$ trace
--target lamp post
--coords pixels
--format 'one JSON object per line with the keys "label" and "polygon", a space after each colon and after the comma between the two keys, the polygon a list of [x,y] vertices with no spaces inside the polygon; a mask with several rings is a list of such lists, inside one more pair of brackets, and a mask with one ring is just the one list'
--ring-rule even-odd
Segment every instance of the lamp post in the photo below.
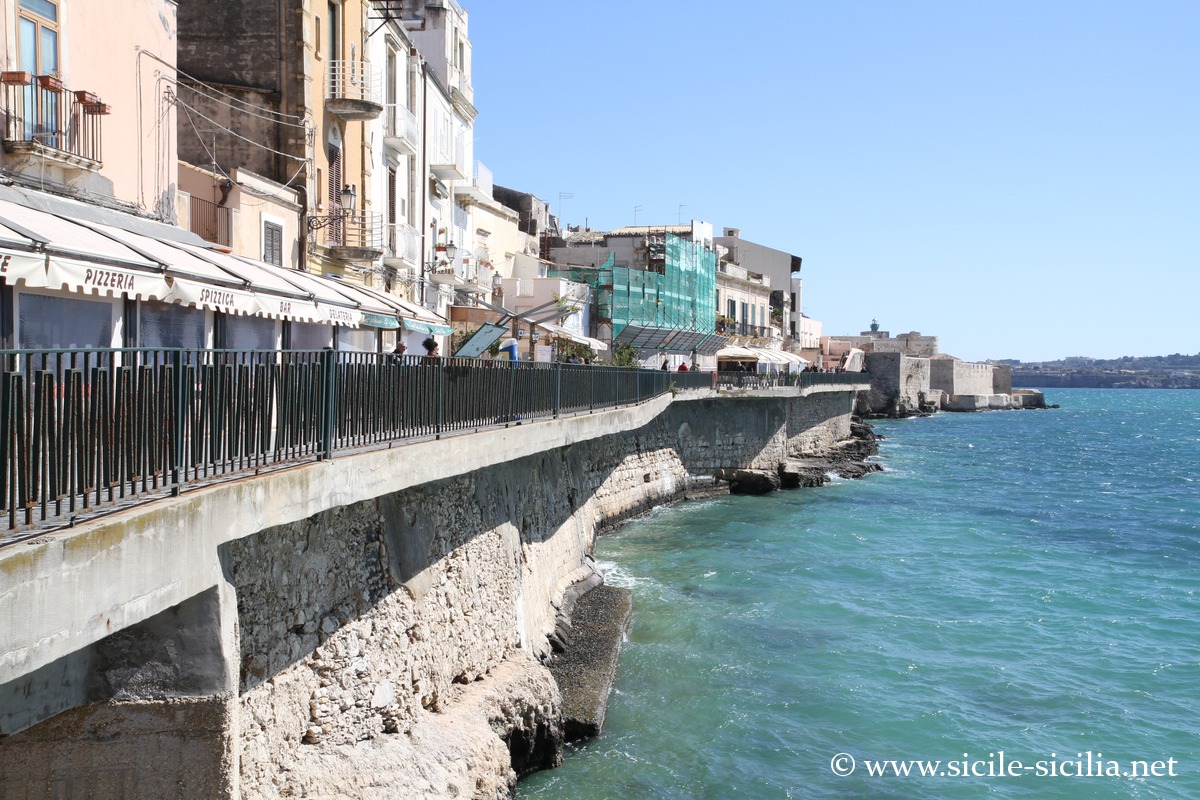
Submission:
{"label": "lamp post", "polygon": [[[307,227],[310,234],[322,228],[339,223],[349,216],[353,216],[356,206],[356,191],[354,187],[347,184],[339,194],[339,205],[336,209],[332,209],[328,215],[322,216],[309,216],[307,220]],[[335,229],[334,239],[342,239],[342,230]]]}

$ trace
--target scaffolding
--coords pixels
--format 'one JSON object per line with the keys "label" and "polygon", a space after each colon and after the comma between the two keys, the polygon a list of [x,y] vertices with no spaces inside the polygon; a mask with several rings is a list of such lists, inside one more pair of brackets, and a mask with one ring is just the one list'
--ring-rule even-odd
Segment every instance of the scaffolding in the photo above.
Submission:
{"label": "scaffolding", "polygon": [[594,290],[598,335],[609,334],[614,342],[628,343],[637,349],[713,352],[725,342],[724,337],[716,336],[716,253],[699,244],[668,233],[646,240],[646,268],[618,267],[611,252],[605,263],[596,268],[570,268],[551,270],[554,276],[590,284]]}

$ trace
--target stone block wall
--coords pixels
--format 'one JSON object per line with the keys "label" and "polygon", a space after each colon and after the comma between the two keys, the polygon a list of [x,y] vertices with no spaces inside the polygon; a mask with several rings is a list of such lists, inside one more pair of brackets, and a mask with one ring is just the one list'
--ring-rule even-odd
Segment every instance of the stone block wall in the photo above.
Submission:
{"label": "stone block wall", "polygon": [[992,394],[1012,394],[1012,366],[1008,364],[997,364],[992,365],[993,373],[993,379]]}
{"label": "stone block wall", "polygon": [[930,388],[944,391],[949,395],[990,395],[994,393],[993,365],[982,363],[969,363],[950,358],[931,359]]}
{"label": "stone block wall", "polygon": [[871,388],[866,392],[864,414],[898,414],[917,411],[923,401],[929,401],[931,381],[930,375],[931,361],[926,358],[914,358],[898,352],[867,352],[865,356],[867,371],[870,377]]}

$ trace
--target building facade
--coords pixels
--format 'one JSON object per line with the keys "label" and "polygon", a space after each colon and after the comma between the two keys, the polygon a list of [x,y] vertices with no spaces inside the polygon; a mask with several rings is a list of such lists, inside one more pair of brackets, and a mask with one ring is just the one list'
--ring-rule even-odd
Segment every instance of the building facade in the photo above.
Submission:
{"label": "building facade", "polygon": [[801,341],[806,330],[811,330],[811,324],[807,328],[803,322],[801,269],[802,261],[800,257],[743,238],[739,228],[725,227],[722,235],[714,238],[715,245],[726,250],[728,260],[750,271],[767,277],[775,292],[770,303],[777,313],[785,348],[797,350],[804,346]]}

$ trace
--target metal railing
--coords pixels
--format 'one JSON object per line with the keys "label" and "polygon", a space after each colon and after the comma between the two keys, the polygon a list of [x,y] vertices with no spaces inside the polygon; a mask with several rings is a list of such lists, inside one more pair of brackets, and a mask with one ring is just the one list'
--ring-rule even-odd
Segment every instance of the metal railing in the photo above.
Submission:
{"label": "metal railing", "polygon": [[852,385],[869,382],[869,376],[863,372],[828,373],[816,372],[742,372],[734,370],[725,370],[717,373],[717,387],[724,389],[748,389],[792,387],[806,388],[825,385],[834,386]]}
{"label": "metal railing", "polygon": [[330,62],[327,73],[326,94],[327,99],[342,99],[381,104],[382,92],[382,80],[381,71],[371,63],[357,60],[336,60]]}
{"label": "metal railing", "polygon": [[419,131],[415,114],[405,106],[400,104],[388,104],[385,109],[385,137],[403,140],[415,147],[419,141]]}
{"label": "metal railing", "polygon": [[690,381],[711,387],[713,374],[562,364],[522,364],[447,358],[434,359],[331,351],[233,351],[136,348],[103,350],[0,350],[0,511],[10,532],[71,525],[81,516],[131,501],[149,500],[217,480],[318,459],[393,442],[643,402]]}
{"label": "metal railing", "polygon": [[5,119],[4,142],[6,149],[40,146],[97,164],[101,162],[101,119],[109,108],[87,91],[68,91],[55,76],[36,76],[23,72],[4,72],[2,77]]}
{"label": "metal railing", "polygon": [[402,260],[415,267],[421,263],[420,250],[420,233],[410,225],[403,223],[389,223],[384,226],[386,244],[385,257]]}
{"label": "metal railing", "polygon": [[[313,226],[310,222],[310,228],[317,228],[323,232],[314,236],[314,241],[329,247],[343,247],[382,251],[384,242],[384,228],[382,215],[377,213],[353,212],[335,208],[324,225]],[[314,217],[319,220],[325,220],[325,217]]]}
{"label": "metal railing", "polygon": [[232,210],[225,206],[220,206],[213,202],[193,195],[190,199],[190,231],[199,235],[205,241],[232,248]]}

